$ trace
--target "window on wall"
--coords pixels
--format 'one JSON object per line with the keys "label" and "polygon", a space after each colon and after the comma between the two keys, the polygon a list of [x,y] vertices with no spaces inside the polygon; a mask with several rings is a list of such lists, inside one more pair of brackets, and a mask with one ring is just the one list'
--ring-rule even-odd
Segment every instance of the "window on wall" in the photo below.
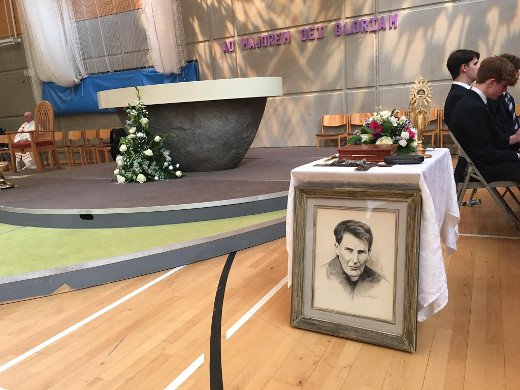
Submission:
{"label": "window on wall", "polygon": [[95,74],[134,69],[152,66],[150,58],[146,33],[143,22],[143,14],[141,0],[118,1],[114,0],[73,0],[72,2],[80,43],[88,74]]}

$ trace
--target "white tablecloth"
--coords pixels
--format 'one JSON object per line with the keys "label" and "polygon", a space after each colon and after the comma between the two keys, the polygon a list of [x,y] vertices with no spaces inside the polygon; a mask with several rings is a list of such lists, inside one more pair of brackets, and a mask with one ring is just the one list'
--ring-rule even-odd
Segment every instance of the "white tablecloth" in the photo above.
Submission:
{"label": "white tablecloth", "polygon": [[288,264],[289,286],[292,281],[292,266],[294,207],[294,187],[305,185],[325,185],[336,184],[341,187],[397,184],[414,185],[421,189],[422,197],[418,292],[418,321],[423,321],[442,309],[448,302],[448,288],[441,246],[441,239],[447,247],[448,255],[457,250],[459,212],[456,196],[456,191],[450,154],[448,149],[436,149],[428,152],[432,157],[425,160],[422,164],[406,165],[395,165],[391,167],[375,167],[367,171],[355,171],[355,168],[345,167],[324,167],[314,166],[321,161],[317,161],[292,169],[288,201],[286,230],[287,250],[289,254]]}

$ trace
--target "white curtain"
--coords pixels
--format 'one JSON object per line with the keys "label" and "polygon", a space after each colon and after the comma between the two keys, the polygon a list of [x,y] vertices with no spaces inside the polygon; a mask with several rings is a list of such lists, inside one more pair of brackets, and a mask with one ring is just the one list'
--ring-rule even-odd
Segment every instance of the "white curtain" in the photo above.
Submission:
{"label": "white curtain", "polygon": [[143,9],[146,21],[145,24],[152,63],[157,71],[164,74],[178,73],[180,68],[185,64],[187,56],[180,0],[143,0]]}
{"label": "white curtain", "polygon": [[[30,75],[36,75],[40,80],[52,82],[64,86],[72,86],[79,83],[81,79],[87,76],[80,48],[78,34],[70,0],[19,0],[18,3],[24,19],[22,23],[24,44]],[[41,89],[40,97],[37,101],[41,100]]]}

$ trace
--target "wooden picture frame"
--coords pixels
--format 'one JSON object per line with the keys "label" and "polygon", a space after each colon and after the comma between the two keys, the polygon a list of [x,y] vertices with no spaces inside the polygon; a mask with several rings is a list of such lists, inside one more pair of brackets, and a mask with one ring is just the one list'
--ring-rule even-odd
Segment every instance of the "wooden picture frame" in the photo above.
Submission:
{"label": "wooden picture frame", "polygon": [[291,326],[410,352],[416,351],[417,331],[417,293],[421,200],[420,189],[374,189],[311,187],[295,187],[292,307],[291,305]]}

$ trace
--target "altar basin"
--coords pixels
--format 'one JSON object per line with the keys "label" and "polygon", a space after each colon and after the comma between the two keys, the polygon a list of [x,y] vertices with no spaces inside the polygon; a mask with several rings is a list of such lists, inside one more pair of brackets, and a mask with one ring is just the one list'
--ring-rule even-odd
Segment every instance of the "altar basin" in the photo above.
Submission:
{"label": "altar basin", "polygon": [[[150,129],[153,133],[162,135],[172,132],[175,137],[167,137],[163,146],[170,150],[173,162],[180,164],[180,169],[187,172],[194,171],[215,171],[235,168],[247,152],[255,137],[263,115],[268,96],[282,96],[282,79],[278,77],[256,77],[212,80],[143,86],[139,87],[141,98],[149,113]],[[135,105],[137,101],[135,87],[98,91],[98,103],[100,108],[115,108],[123,125],[127,122],[127,115],[123,108],[130,104]]]}

